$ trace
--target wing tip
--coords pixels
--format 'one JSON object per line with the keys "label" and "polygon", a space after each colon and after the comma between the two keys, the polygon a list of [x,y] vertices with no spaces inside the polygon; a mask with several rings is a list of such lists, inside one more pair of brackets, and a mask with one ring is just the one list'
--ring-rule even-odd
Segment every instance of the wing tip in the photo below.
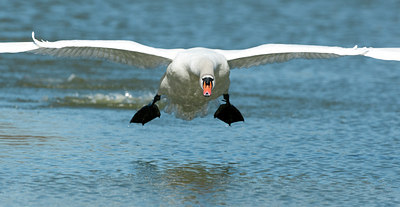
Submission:
{"label": "wing tip", "polygon": [[34,43],[35,44],[39,47],[42,47],[44,43],[45,45],[45,43],[49,41],[45,41],[42,39],[40,40],[35,37],[35,33],[36,32],[32,31],[32,39]]}
{"label": "wing tip", "polygon": [[39,40],[35,38],[35,33],[36,32],[32,31],[32,39],[35,45],[36,44],[38,47],[40,42]]}

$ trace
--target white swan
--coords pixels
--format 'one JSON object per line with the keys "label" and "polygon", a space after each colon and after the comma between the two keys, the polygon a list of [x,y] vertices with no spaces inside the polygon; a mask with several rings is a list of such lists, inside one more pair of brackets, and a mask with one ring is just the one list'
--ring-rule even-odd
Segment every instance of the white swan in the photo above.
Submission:
{"label": "white swan", "polygon": [[112,40],[66,40],[51,42],[37,40],[32,32],[33,42],[0,43],[0,53],[10,53],[27,52],[57,56],[84,57],[99,58],[143,68],[151,68],[168,65],[165,73],[161,79],[157,94],[149,105],[145,106],[136,113],[131,122],[145,124],[156,117],[160,117],[160,113],[156,104],[162,94],[167,96],[170,102],[169,107],[175,109],[176,116],[182,118],[190,120],[197,116],[202,114],[207,107],[209,101],[223,95],[226,103],[221,105],[214,116],[229,124],[244,120],[240,112],[234,106],[230,104],[228,92],[230,83],[229,75],[232,68],[246,68],[258,65],[277,62],[282,62],[297,58],[327,58],[354,55],[359,55],[384,60],[400,61],[400,48],[360,48],[356,46],[351,48],[305,45],[279,44],[266,44],[244,50],[226,50],[202,48],[180,49],[163,49],[146,46],[132,41]]}

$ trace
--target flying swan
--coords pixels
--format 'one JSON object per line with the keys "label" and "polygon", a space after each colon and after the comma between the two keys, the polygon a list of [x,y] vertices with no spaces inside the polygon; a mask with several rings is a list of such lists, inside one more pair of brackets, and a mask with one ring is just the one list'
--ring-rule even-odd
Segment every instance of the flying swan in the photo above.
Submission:
{"label": "flying swan", "polygon": [[161,78],[158,91],[151,103],[141,108],[133,117],[130,122],[144,124],[161,115],[156,103],[162,95],[169,99],[169,105],[174,108],[177,117],[189,120],[201,114],[208,105],[209,101],[216,99],[222,95],[225,103],[220,105],[213,116],[230,125],[235,122],[245,121],[239,110],[230,103],[229,90],[230,81],[229,76],[231,68],[248,68],[254,66],[271,63],[288,61],[297,58],[328,58],[359,55],[384,60],[400,61],[400,48],[382,48],[358,47],[348,48],[325,46],[282,44],[266,44],[242,50],[227,50],[203,48],[199,47],[187,49],[164,49],[151,47],[131,41],[119,40],[65,40],[50,42],[36,39],[32,31],[33,42],[6,42],[0,43],[0,53],[13,53],[26,52],[57,56],[99,58],[143,68],[153,68],[161,66],[167,66],[165,73]]}

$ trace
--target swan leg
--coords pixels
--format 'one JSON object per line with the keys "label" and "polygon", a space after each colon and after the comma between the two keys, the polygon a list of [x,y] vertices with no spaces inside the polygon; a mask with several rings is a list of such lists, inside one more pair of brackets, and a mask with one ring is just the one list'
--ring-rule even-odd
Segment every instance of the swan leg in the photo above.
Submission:
{"label": "swan leg", "polygon": [[160,95],[157,94],[152,101],[153,102],[143,107],[138,111],[135,114],[131,120],[130,123],[140,123],[143,125],[148,122],[152,120],[157,117],[160,117],[161,115],[157,105],[155,103],[160,100]]}
{"label": "swan leg", "polygon": [[229,124],[230,127],[232,123],[240,121],[244,121],[244,119],[242,115],[238,109],[230,103],[229,98],[229,94],[223,94],[224,100],[222,100],[226,102],[225,104],[221,104],[217,110],[214,115],[214,118],[217,118],[224,122]]}

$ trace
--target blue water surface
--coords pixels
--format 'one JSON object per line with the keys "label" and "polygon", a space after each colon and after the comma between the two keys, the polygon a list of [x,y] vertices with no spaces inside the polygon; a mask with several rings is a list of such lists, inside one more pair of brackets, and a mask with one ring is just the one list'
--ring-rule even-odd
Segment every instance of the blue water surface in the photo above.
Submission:
{"label": "blue water surface", "polygon": [[[162,112],[161,118],[144,125],[129,125],[129,120],[138,109],[152,100],[165,68],[146,70],[124,65],[95,60],[59,58],[27,54],[0,54],[0,206],[400,206],[400,63],[360,57],[345,57],[333,59],[299,60],[231,71],[231,102],[243,113],[245,123],[235,123],[230,127],[212,116],[218,106],[211,106],[207,116],[189,121],[178,119],[172,114]],[[35,30],[37,38],[52,41],[64,39],[115,39],[132,40],[151,46],[163,48],[188,48],[197,46],[227,49],[241,49],[268,43],[294,43],[352,47],[356,46],[400,47],[400,2],[396,0],[376,0],[298,1],[214,0],[192,1],[177,0],[169,1],[102,1],[54,0],[20,1],[0,1],[0,41],[31,41],[31,32]],[[159,107],[164,107],[167,100],[163,99]]]}

